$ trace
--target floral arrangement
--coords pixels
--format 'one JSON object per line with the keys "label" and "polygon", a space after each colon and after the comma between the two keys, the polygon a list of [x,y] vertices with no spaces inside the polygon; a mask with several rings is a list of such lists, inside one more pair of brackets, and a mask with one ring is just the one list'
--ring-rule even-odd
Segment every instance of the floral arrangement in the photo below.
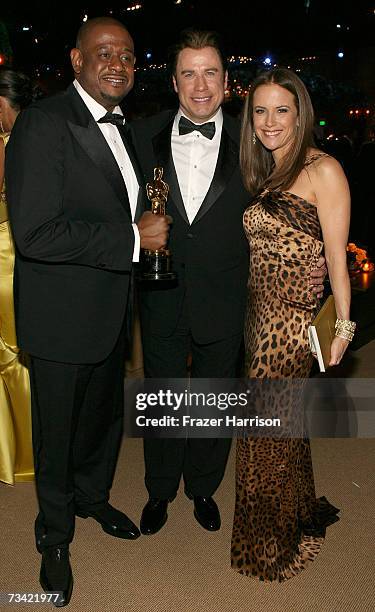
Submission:
{"label": "floral arrangement", "polygon": [[360,271],[365,272],[369,272],[374,270],[374,263],[369,260],[366,250],[357,246],[355,243],[349,243],[347,246],[348,266],[349,272],[355,273]]}

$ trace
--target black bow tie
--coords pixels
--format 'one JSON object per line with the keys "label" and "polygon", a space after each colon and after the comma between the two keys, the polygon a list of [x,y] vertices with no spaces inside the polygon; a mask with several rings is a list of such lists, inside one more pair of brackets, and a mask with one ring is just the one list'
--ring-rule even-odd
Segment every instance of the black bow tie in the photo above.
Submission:
{"label": "black bow tie", "polygon": [[119,114],[108,112],[103,116],[103,117],[98,120],[98,123],[110,123],[114,125],[121,126],[125,125],[124,124],[124,116]]}
{"label": "black bow tie", "polygon": [[215,122],[210,122],[202,124],[195,124],[185,117],[181,115],[179,122],[179,135],[184,135],[190,133],[195,130],[201,132],[202,135],[211,140],[214,136],[215,132]]}

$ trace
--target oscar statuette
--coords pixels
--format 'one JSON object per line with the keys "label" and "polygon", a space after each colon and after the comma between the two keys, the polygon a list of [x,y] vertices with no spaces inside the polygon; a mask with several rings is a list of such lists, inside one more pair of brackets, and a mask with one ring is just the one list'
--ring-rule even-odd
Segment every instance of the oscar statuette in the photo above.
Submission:
{"label": "oscar statuette", "polygon": [[[141,250],[141,269],[138,278],[142,281],[153,280],[151,281],[164,280],[176,280],[176,275],[171,268],[171,252],[165,247],[156,250],[144,249]],[[154,178],[151,182],[146,184],[146,188],[147,196],[151,203],[151,210],[152,214],[166,215],[166,204],[169,190],[169,186],[166,182],[162,180],[163,172],[163,167],[154,167]]]}

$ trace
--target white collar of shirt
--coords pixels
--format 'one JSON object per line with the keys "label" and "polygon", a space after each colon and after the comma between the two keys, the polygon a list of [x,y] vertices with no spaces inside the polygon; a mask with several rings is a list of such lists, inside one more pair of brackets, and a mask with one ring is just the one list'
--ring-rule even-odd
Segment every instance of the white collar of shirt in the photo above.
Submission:
{"label": "white collar of shirt", "polygon": [[[223,124],[223,114],[221,106],[217,111],[214,116],[207,121],[201,123],[214,122],[215,124],[215,134],[211,142],[216,141],[220,141],[221,137],[221,133]],[[172,130],[172,134],[179,134],[178,124],[181,117],[183,116],[187,119],[191,121],[181,109],[180,107],[175,117],[175,118]]]}
{"label": "white collar of shirt", "polygon": [[[96,121],[97,121],[101,118],[108,112],[106,108],[99,104],[95,99],[90,96],[77,80],[73,80],[73,84],[82,99],[90,112]],[[120,106],[116,106],[113,110],[113,112],[118,114],[123,115],[122,111]]]}

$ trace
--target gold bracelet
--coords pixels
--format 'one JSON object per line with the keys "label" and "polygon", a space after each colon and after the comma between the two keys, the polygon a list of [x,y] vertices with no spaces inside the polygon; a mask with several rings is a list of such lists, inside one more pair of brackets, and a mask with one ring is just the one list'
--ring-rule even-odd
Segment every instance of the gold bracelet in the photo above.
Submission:
{"label": "gold bracelet", "polygon": [[349,320],[337,319],[335,325],[335,335],[348,341],[352,341],[356,327],[356,323]]}

